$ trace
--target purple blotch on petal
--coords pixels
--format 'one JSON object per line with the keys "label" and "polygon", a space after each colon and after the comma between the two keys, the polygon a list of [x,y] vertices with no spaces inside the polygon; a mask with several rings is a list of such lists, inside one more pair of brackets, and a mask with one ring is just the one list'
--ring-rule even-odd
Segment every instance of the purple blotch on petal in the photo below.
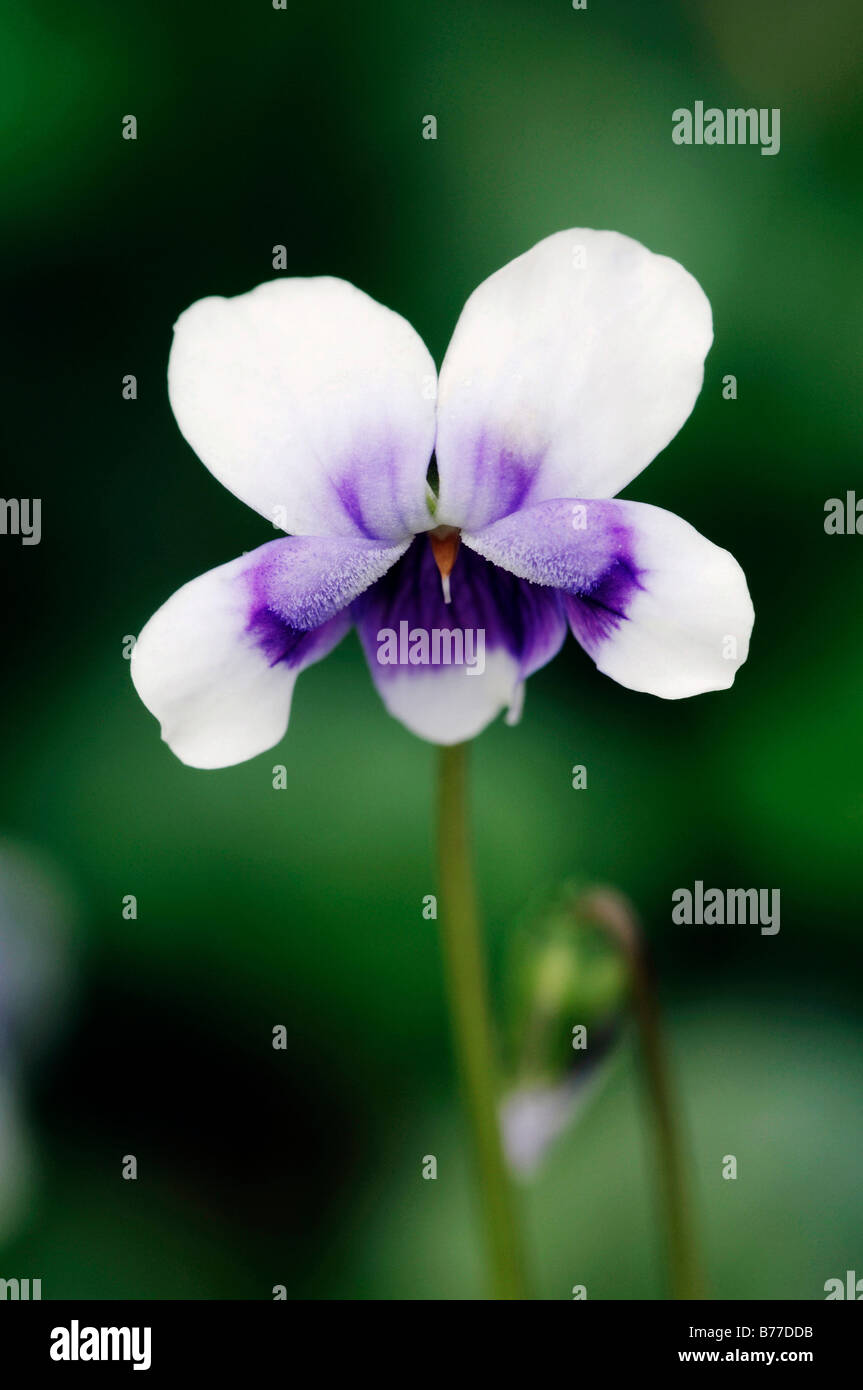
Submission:
{"label": "purple blotch on petal", "polygon": [[524,507],[542,464],[542,456],[526,460],[501,443],[498,438],[483,432],[476,439],[472,453],[472,466],[469,470],[472,480],[472,496],[467,508],[469,513],[479,499],[484,499],[489,516],[484,524],[518,511]]}
{"label": "purple blotch on petal", "polygon": [[637,564],[637,535],[621,517],[620,505],[611,500],[555,499],[504,517],[469,537],[466,543],[493,563],[559,591],[575,636],[589,650],[595,649],[626,621],[635,594],[643,588],[644,570]]}
{"label": "purple blotch on petal", "polygon": [[302,630],[292,627],[267,608],[260,608],[252,613],[246,631],[265,654],[271,667],[284,662],[290,669],[299,669],[323,657],[339,642],[351,625],[347,612],[341,613],[314,629]]}
{"label": "purple blotch on petal", "polygon": [[574,635],[586,650],[591,653],[618,630],[622,622],[628,620],[628,610],[635,593],[644,587],[640,582],[642,573],[630,557],[619,556],[615,558],[590,591],[579,595],[565,594],[565,606]]}
{"label": "purple blotch on petal", "polygon": [[333,484],[341,505],[361,535],[369,539],[376,539],[373,532],[369,527],[364,517],[362,507],[353,477],[346,476],[338,482]]}
{"label": "purple blotch on petal", "polygon": [[567,629],[560,595],[555,590],[525,581],[494,565],[464,546],[460,547],[451,576],[452,602],[444,603],[440,576],[428,538],[420,535],[388,573],[351,604],[351,611],[369,660],[376,668],[376,678],[394,676],[399,668],[376,665],[377,633],[388,628],[397,631],[404,620],[415,630],[484,630],[486,651],[504,648],[518,663],[525,677],[549,661],[561,645]]}

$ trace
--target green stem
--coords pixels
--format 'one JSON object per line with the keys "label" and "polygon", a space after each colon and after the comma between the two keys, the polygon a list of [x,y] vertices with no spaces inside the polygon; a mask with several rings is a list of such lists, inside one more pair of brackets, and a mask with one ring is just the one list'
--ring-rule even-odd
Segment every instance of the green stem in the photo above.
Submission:
{"label": "green stem", "polygon": [[676,1118],[673,1091],[663,1040],[657,988],[641,930],[634,912],[623,896],[610,890],[596,890],[580,901],[581,910],[598,923],[617,941],[626,956],[630,973],[633,1009],[638,1030],[646,1093],[655,1134],[661,1201],[665,1222],[670,1280],[673,1298],[677,1300],[699,1300],[705,1298],[704,1283],[691,1214],[683,1157],[683,1145]]}
{"label": "green stem", "polygon": [[467,774],[467,744],[440,748],[438,796],[438,838],[441,939],[457,1061],[472,1136],[495,1299],[513,1300],[526,1298],[514,1195],[503,1152],[498,1117],[498,1098],[488,990],[470,857],[466,804]]}
{"label": "green stem", "polygon": [[682,1156],[682,1145],[675,1118],[671,1087],[660,1022],[659,1006],[652,972],[642,950],[637,951],[633,963],[633,1004],[640,1035],[646,1085],[654,1121],[663,1209],[665,1213],[669,1264],[673,1297],[678,1300],[704,1299],[703,1281],[695,1242]]}

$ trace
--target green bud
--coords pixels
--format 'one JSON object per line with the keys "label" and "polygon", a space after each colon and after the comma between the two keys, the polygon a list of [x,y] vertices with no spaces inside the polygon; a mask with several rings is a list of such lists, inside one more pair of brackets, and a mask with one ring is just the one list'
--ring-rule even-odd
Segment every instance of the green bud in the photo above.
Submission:
{"label": "green bud", "polygon": [[584,1100],[607,1069],[606,1064],[620,1036],[630,987],[630,965],[623,943],[601,923],[580,910],[580,892],[570,884],[528,916],[513,937],[507,971],[507,1049],[510,1083],[501,1114],[505,1145],[512,1165],[525,1173],[537,1165],[551,1140],[579,1114]]}

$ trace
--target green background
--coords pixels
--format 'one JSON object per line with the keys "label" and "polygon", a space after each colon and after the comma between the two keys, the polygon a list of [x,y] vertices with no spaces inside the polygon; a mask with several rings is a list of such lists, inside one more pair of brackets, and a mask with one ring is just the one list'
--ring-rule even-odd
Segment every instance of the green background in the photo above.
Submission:
{"label": "green background", "polygon": [[[860,881],[863,538],[824,534],[824,501],[860,486],[863,166],[859,154],[863,38],[853,0],[701,3],[469,3],[273,6],[269,3],[29,4],[4,17],[0,69],[5,377],[3,496],[43,498],[42,544],[0,538],[5,618],[0,832],[37,852],[68,887],[68,976],[39,1005],[43,1042],[15,1067],[24,1156],[0,1165],[0,1187],[26,1175],[0,1229],[0,1276],[42,1277],[43,1297],[269,1298],[276,1283],[298,1298],[458,1298],[484,1295],[464,1138],[456,1102],[435,924],[421,918],[422,896],[435,891],[431,812],[435,752],[386,716],[353,636],[298,682],[289,732],[277,751],[221,773],[194,772],[174,760],[132,689],[121,643],[184,581],[272,538],[272,528],[215,483],[182,439],[169,410],[164,373],[174,318],[201,295],[239,293],[272,276],[272,246],[287,245],[289,273],[341,275],[411,320],[439,362],[465,297],[486,275],[548,234],[566,226],[616,228],[683,262],[709,294],[717,330],[701,397],[686,427],[625,495],[675,510],[743,563],[757,612],[751,654],[732,691],[666,704],[603,678],[574,643],[530,683],[521,725],[490,727],[473,748],[476,848],[497,1005],[511,930],[535,892],[570,877],[615,883],[638,903],[657,961],[713,1294],[733,1298],[824,1298],[824,1281],[863,1267]],[[651,1155],[630,1044],[622,1045],[600,1092],[524,1194],[535,1288],[544,1297],[661,1298],[666,1290]],[[694,882],[781,889],[782,929],[673,927],[670,893]],[[781,108],[781,152],[673,145],[671,111],[695,104]],[[588,765],[588,790],[571,790],[572,764]],[[138,401],[121,400],[123,374],[138,376]],[[126,1153],[138,1156],[138,1182],[120,1179]],[[438,1181],[421,1180],[424,1154],[438,1156]],[[738,1157],[738,1181],[721,1180],[723,1155]],[[288,790],[272,790],[273,764],[287,764]],[[125,114],[138,117],[137,142],[120,138]],[[722,400],[724,374],[738,376],[738,400]],[[138,895],[138,921],[121,918],[126,893]],[[437,115],[438,140],[420,138],[425,114]],[[288,1050],[272,1050],[273,1025],[288,1028]]]}

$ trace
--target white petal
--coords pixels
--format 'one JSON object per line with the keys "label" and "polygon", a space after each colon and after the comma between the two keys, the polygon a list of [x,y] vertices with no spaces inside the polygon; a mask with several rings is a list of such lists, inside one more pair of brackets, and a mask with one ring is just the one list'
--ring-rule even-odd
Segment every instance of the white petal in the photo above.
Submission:
{"label": "white petal", "polygon": [[737,670],[747,658],[754,613],[743,570],[733,556],[705,538],[684,520],[660,508],[634,501],[549,501],[502,519],[474,535],[463,534],[464,543],[492,562],[537,585],[547,585],[562,593],[573,633],[603,673],[631,689],[673,699],[730,687]]}
{"label": "white petal", "polygon": [[222,768],[248,759],[277,744],[287,729],[293,688],[300,670],[328,653],[351,624],[346,611],[328,619],[317,628],[292,637],[296,644],[285,657],[280,656],[280,640],[290,631],[274,613],[261,605],[261,573],[266,581],[270,568],[260,559],[293,541],[274,542],[200,576],[179,589],[153,616],[141,631],[131,656],[131,675],[140,698],[161,723],[163,739],[183,762],[197,768]]}
{"label": "white petal", "polygon": [[712,341],[711,307],[696,280],[678,264],[617,233],[576,229],[552,235],[483,282],[466,303],[441,369],[436,454],[441,486],[437,521],[474,530],[520,507],[558,497],[603,498],[614,496],[664,448],[688,418],[702,385],[704,359]]}
{"label": "white petal", "polygon": [[684,520],[662,509],[638,503],[617,503],[634,528],[636,563],[642,572],[641,587],[635,594],[626,620],[594,656],[598,669],[626,687],[672,700],[730,687],[740,666],[746,661],[755,614],[743,571],[734,556],[705,538]]}
{"label": "white petal", "polygon": [[418,737],[440,745],[451,745],[474,738],[519,695],[522,682],[518,661],[502,648],[487,653],[482,674],[469,674],[465,667],[400,668],[386,681],[376,680],[377,687],[387,711]]}
{"label": "white petal", "polygon": [[406,321],[346,282],[326,277],[275,279],[235,298],[207,297],[183,312],[176,325],[168,375],[170,402],[184,436],[209,469],[232,492],[284,530],[292,533],[402,539],[429,526],[424,484],[434,439],[435,365],[420,338]]}

